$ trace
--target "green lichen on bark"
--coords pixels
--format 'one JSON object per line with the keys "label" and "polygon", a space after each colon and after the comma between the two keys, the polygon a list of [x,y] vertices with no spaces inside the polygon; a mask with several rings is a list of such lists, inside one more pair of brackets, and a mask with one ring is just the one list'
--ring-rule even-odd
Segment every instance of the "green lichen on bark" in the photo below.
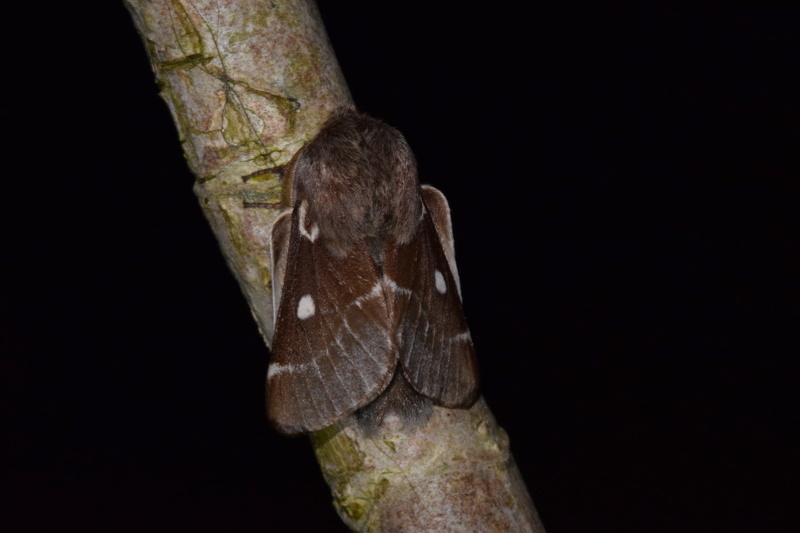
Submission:
{"label": "green lichen on bark", "polygon": [[535,511],[510,454],[507,434],[497,425],[482,399],[469,410],[450,410],[437,407],[427,426],[410,432],[390,427],[378,435],[364,435],[352,422],[347,420],[313,435],[312,442],[324,475],[333,492],[334,502],[344,521],[355,531],[411,531],[431,530],[454,531],[543,531]]}

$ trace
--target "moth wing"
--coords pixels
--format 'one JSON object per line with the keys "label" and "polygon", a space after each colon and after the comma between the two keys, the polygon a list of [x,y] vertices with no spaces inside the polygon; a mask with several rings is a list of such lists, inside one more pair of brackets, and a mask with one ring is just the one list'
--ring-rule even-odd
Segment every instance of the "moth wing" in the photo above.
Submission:
{"label": "moth wing", "polygon": [[434,223],[434,217],[441,219],[442,229],[449,228],[449,212],[441,212],[442,204],[436,199],[428,205],[428,198],[432,193],[428,192],[423,196],[426,206],[419,228],[412,239],[406,244],[391,243],[385,252],[384,271],[393,308],[393,321],[400,353],[400,359],[404,374],[415,390],[444,407],[467,407],[473,403],[478,393],[478,374],[476,357],[460,299],[457,279],[451,270],[450,263]]}
{"label": "moth wing", "polygon": [[279,431],[289,434],[314,431],[324,428],[370,402],[388,386],[397,365],[397,353],[391,338],[389,314],[380,274],[364,243],[357,244],[345,258],[338,258],[331,254],[320,239],[312,240],[315,234],[299,230],[298,209],[291,216],[291,230],[283,284],[277,315],[276,330],[267,378],[267,409],[269,418]]}
{"label": "moth wing", "polygon": [[278,309],[284,280],[288,253],[292,210],[287,210],[280,214],[273,224],[270,233],[270,271],[272,279],[273,319],[273,327],[277,319]]}
{"label": "moth wing", "polygon": [[459,298],[463,299],[461,292],[460,280],[455,259],[454,239],[453,235],[449,204],[441,191],[429,185],[422,185],[422,194],[426,205],[431,215],[432,220],[453,276],[459,293]]}

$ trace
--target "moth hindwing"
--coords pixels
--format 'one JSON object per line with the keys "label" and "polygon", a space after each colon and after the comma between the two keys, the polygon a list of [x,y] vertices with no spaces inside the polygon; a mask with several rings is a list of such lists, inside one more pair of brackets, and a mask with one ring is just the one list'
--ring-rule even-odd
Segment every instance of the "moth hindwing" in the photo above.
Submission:
{"label": "moth hindwing", "polygon": [[379,424],[386,413],[413,418],[407,406],[423,404],[407,400],[412,396],[447,407],[469,407],[478,395],[477,361],[462,308],[447,202],[439,190],[419,185],[414,157],[400,132],[348,107],[332,114],[318,135],[297,155],[293,169],[292,210],[280,216],[272,227],[271,256],[276,322],[267,382],[268,417],[281,432],[292,434],[319,430],[356,411],[369,414],[363,418]]}

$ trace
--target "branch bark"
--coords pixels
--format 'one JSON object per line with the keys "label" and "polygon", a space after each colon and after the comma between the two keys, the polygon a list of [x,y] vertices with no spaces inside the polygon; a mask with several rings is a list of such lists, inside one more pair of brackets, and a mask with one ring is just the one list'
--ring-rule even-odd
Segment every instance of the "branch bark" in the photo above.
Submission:
{"label": "branch bark", "polygon": [[[281,171],[297,150],[315,134],[332,110],[352,101],[314,3],[307,0],[125,0],[145,45],[162,95],[175,120],[188,164],[197,178],[195,190],[230,267],[239,282],[268,347],[274,334],[268,237],[281,197]],[[350,418],[312,435],[315,452],[341,518],[355,531],[544,531],[511,454],[506,433],[498,426],[482,398],[469,410],[436,409],[428,425],[409,434],[389,425],[376,437],[364,437]]]}

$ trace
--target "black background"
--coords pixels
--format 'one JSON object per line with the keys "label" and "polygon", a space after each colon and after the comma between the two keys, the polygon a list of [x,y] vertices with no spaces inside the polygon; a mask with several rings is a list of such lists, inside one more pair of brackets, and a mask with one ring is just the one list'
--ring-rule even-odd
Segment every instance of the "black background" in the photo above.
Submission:
{"label": "black background", "polygon": [[[326,1],[319,6],[357,105],[404,131],[418,157],[422,179],[444,190],[451,202],[466,309],[479,354],[485,398],[510,436],[513,452],[549,532],[792,532],[789,515],[797,505],[795,368],[798,313],[797,214],[800,134],[798,9],[776,2],[719,4],[641,3],[356,2]],[[46,531],[69,524],[85,531],[343,531],[307,440],[281,438],[265,424],[262,387],[269,355],[197,204],[171,118],[157,91],[141,42],[120,2],[66,2],[46,9],[33,2],[6,12],[8,49],[0,109],[5,127],[0,224],[2,231],[0,369],[3,521],[14,531]]]}

